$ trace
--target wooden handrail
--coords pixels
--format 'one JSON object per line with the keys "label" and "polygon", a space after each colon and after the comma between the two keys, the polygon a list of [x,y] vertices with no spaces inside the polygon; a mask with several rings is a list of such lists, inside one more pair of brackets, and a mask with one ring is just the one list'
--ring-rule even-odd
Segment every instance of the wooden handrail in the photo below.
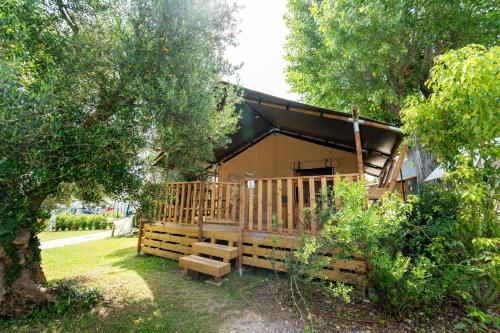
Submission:
{"label": "wooden handrail", "polygon": [[[155,211],[155,219],[164,223],[173,223],[198,225],[199,237],[203,238],[203,224],[208,223],[241,225],[244,230],[261,231],[294,234],[298,232],[315,233],[320,229],[315,217],[315,207],[327,208],[328,204],[323,194],[343,178],[349,182],[359,181],[361,177],[357,173],[349,174],[285,177],[254,178],[254,188],[248,188],[250,179],[241,180],[240,183],[207,181],[181,182],[167,183],[164,198],[159,200],[159,204]],[[301,216],[303,209],[314,207],[310,212],[312,217],[310,224],[305,224]],[[336,201],[333,205],[338,208],[341,203]],[[277,218],[278,226],[272,224]]]}
{"label": "wooden handrail", "polygon": [[316,179],[320,179],[325,177],[328,178],[342,177],[346,178],[351,177],[358,177],[358,173],[352,173],[348,174],[340,174],[326,175],[306,176],[295,176],[275,177],[258,177],[250,179],[246,179],[242,181],[247,182],[249,181],[247,180],[252,180],[256,181],[263,180],[279,180],[296,179],[300,178],[305,179],[313,178]]}

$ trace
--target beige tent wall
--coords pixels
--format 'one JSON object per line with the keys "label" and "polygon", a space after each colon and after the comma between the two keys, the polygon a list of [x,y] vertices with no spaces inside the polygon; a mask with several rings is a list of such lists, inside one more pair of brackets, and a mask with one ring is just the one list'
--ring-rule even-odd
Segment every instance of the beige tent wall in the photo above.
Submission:
{"label": "beige tent wall", "polygon": [[286,177],[293,176],[293,165],[300,160],[301,168],[321,168],[325,167],[325,160],[332,161],[336,173],[344,174],[349,173],[357,173],[356,154],[327,147],[292,138],[279,134],[272,134],[255,145],[244,151],[220,166],[219,171],[219,181],[238,181],[246,176],[244,174],[252,174],[255,178],[278,177]]}

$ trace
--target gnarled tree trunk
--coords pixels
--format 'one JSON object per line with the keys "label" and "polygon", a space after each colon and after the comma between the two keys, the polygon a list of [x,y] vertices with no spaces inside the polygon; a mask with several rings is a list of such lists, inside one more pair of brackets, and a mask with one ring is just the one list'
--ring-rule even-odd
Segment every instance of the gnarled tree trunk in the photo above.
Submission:
{"label": "gnarled tree trunk", "polygon": [[[38,253],[38,242],[34,235],[27,229],[23,229],[17,235],[11,243],[0,246],[0,316],[11,316],[29,312],[32,305],[54,301],[54,297],[48,289],[39,286],[47,281],[46,280],[40,265],[40,259]],[[8,247],[10,251],[5,250]]]}
{"label": "gnarled tree trunk", "polygon": [[30,312],[32,305],[50,302],[54,302],[55,298],[50,289],[40,287],[46,280],[40,265],[40,257],[39,242],[36,236],[35,231],[38,223],[37,216],[43,199],[39,199],[35,201],[30,201],[29,210],[20,221],[12,216],[4,217],[0,220],[0,226],[4,234],[0,239],[0,316],[13,316]]}

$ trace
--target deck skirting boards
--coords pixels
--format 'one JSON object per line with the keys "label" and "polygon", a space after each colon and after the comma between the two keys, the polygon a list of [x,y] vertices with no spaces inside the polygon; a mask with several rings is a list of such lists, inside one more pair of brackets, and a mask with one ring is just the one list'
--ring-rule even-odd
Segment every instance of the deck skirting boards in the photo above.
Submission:
{"label": "deck skirting boards", "polygon": [[[299,240],[297,236],[282,234],[273,234],[265,232],[244,231],[242,248],[243,256],[243,265],[279,271],[286,271],[286,257],[292,254],[293,249],[299,245]],[[182,256],[194,254],[191,245],[198,242],[198,230],[197,226],[173,224],[144,224],[140,243],[140,249],[143,253],[162,257],[178,261]],[[363,289],[366,283],[367,264],[361,257],[354,254],[340,258],[332,254],[325,254],[318,256],[318,260],[325,260],[326,264],[320,272],[329,280],[351,284]],[[239,231],[237,227],[225,225],[204,225],[203,240],[212,243],[238,247]]]}

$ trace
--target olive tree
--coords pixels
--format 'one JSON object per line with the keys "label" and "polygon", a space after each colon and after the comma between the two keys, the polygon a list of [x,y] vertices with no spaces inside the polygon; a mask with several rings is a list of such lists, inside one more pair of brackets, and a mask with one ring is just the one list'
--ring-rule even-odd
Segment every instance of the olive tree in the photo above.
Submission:
{"label": "olive tree", "polygon": [[33,303],[51,301],[53,296],[39,285],[46,280],[40,265],[39,243],[36,236],[43,212],[40,208],[46,198],[56,194],[64,184],[72,184],[84,197],[100,191],[111,194],[136,193],[144,178],[145,160],[153,147],[167,152],[172,167],[185,168],[199,167],[211,159],[212,150],[227,143],[227,134],[235,129],[238,117],[234,106],[239,98],[233,88],[220,84],[219,77],[235,69],[224,58],[225,46],[234,43],[233,7],[219,1],[185,0],[116,1],[56,0],[36,1],[6,0],[0,8],[0,199],[0,315],[24,312]]}

